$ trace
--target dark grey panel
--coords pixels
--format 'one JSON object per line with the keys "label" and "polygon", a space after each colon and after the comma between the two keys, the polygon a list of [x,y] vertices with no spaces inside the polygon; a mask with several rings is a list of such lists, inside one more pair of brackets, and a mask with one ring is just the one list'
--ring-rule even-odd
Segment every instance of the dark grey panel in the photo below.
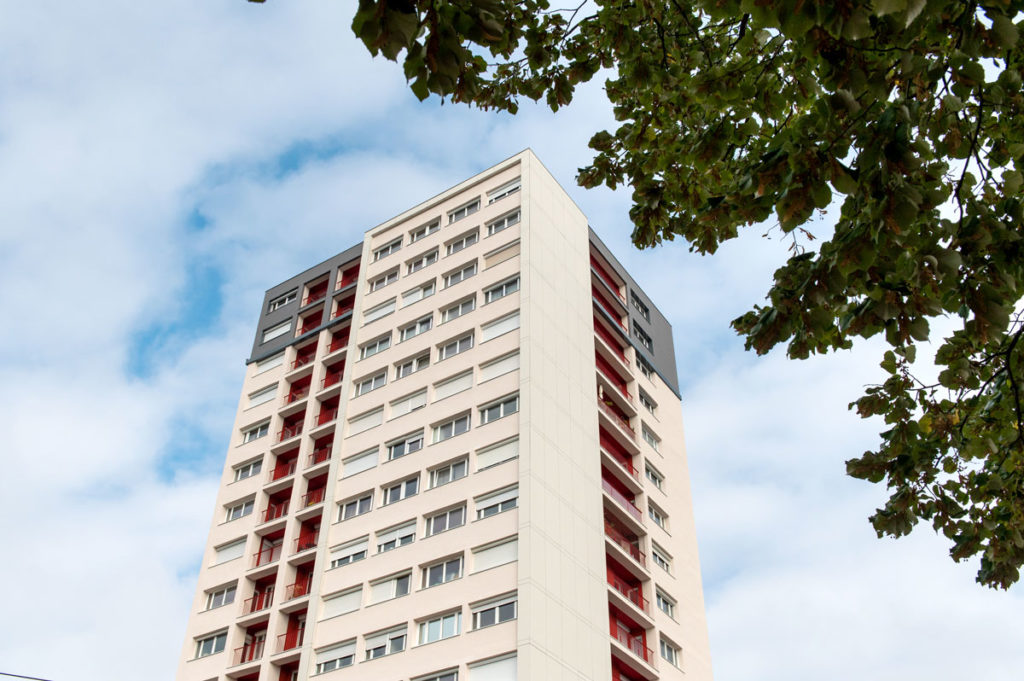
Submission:
{"label": "dark grey panel", "polygon": [[[676,395],[680,396],[677,370],[671,324],[600,239],[594,231],[590,228],[590,240],[596,249],[613,268],[615,272],[626,284],[626,295],[630,335],[629,340],[638,353],[658,374]],[[650,320],[645,319],[632,303],[631,295],[636,295],[640,302],[645,305],[650,315]],[[638,339],[634,329],[638,327],[651,339],[652,351],[645,348]]]}

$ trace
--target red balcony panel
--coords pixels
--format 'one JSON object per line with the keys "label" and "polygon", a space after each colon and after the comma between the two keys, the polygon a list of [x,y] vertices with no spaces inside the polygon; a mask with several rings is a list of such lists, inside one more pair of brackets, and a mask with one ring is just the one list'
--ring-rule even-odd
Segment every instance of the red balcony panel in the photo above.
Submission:
{"label": "red balcony panel", "polygon": [[338,284],[336,290],[339,290],[359,281],[358,280],[360,268],[357,266],[344,271]]}
{"label": "red balcony panel", "polygon": [[626,400],[632,401],[632,397],[628,391],[626,381],[621,378],[617,372],[600,353],[596,353],[595,358],[596,367],[613,385]]}
{"label": "red balcony panel", "polygon": [[233,665],[239,665],[262,659],[264,649],[265,641],[261,639],[234,649]]}
{"label": "red balcony panel", "polygon": [[257,591],[251,598],[247,599],[243,602],[243,614],[250,614],[258,612],[268,608],[272,605],[273,597],[273,587],[263,591]]}
{"label": "red balcony panel", "polygon": [[301,646],[304,638],[304,629],[297,629],[295,630],[290,630],[283,634],[280,634],[277,638],[277,651],[278,653],[297,648]]}
{"label": "red balcony panel", "polygon": [[298,350],[296,358],[292,363],[291,367],[293,370],[311,363],[315,357],[317,348],[317,344],[316,343],[306,346]]}
{"label": "red balcony panel", "polygon": [[313,489],[309,490],[306,494],[302,496],[301,501],[302,507],[308,507],[322,502],[325,497],[325,488],[321,487],[322,488]]}
{"label": "red balcony panel", "polygon": [[314,548],[316,547],[319,536],[319,532],[317,531],[301,534],[296,538],[294,554]]}
{"label": "red balcony panel", "polygon": [[325,298],[328,291],[328,282],[324,281],[310,287],[306,296],[302,302],[303,306],[314,303]]}
{"label": "red balcony panel", "polygon": [[615,292],[616,296],[625,304],[625,298],[620,291],[619,285],[615,283],[615,279],[611,275],[595,256],[590,255],[590,264],[599,277],[611,290]]}
{"label": "red balcony panel", "polygon": [[338,318],[354,310],[354,298],[346,298],[346,299],[338,303],[335,311],[332,316],[332,320]]}
{"label": "red balcony panel", "polygon": [[265,523],[274,520],[284,517],[288,513],[289,503],[288,499],[278,503],[272,503],[264,510],[261,522]]}
{"label": "red balcony panel", "polygon": [[630,462],[629,468],[632,469],[632,459],[633,455],[628,451],[602,426],[599,429],[599,438],[600,446],[620,462],[625,460]]}
{"label": "red balcony panel", "polygon": [[348,346],[350,339],[349,331],[347,328],[343,334],[335,333],[328,348],[328,353],[333,353]]}
{"label": "red balcony panel", "polygon": [[607,580],[609,585],[646,613],[650,613],[649,602],[642,596],[642,587],[638,584],[630,584],[609,570]]}
{"label": "red balcony panel", "polygon": [[278,681],[294,681],[294,679],[298,678],[298,663],[293,663],[293,664],[280,667],[280,672],[278,676]]}
{"label": "red balcony panel", "polygon": [[272,482],[281,479],[293,474],[296,469],[296,462],[299,450],[295,449],[280,455],[276,458],[275,466],[270,470],[268,478]]}
{"label": "red balcony panel", "polygon": [[333,367],[329,367],[324,379],[323,378],[321,384],[322,390],[326,388],[339,383],[342,378],[344,370],[344,362],[339,366]]}
{"label": "red balcony panel", "polygon": [[331,446],[321,448],[317,449],[310,454],[308,463],[308,467],[314,466],[330,459],[331,457]]}
{"label": "red balcony panel", "polygon": [[630,424],[628,418],[625,413],[620,410],[611,400],[605,400],[599,399],[598,404],[599,408],[610,418],[622,428],[632,435],[634,440],[636,435],[634,430]]}
{"label": "red balcony panel", "polygon": [[265,546],[254,555],[253,567],[258,567],[272,563],[279,559],[281,554],[281,544]]}
{"label": "red balcony panel", "polygon": [[619,546],[641,565],[646,567],[645,554],[639,550],[638,541],[636,538],[628,538],[626,534],[606,519],[604,525],[606,536]]}
{"label": "red balcony panel", "polygon": [[645,681],[642,676],[635,675],[636,672],[628,669],[627,667],[617,660],[613,658],[612,665],[612,681]]}
{"label": "red balcony panel", "polygon": [[339,410],[336,406],[333,408],[322,408],[318,415],[317,424],[318,426],[336,420],[338,416]]}
{"label": "red balcony panel", "polygon": [[628,649],[635,655],[642,659],[650,665],[654,666],[654,654],[652,650],[646,646],[646,638],[644,630],[634,631],[625,627],[612,616],[610,623],[610,632],[611,636]]}
{"label": "red balcony panel", "polygon": [[282,442],[291,438],[302,434],[303,430],[303,422],[300,421],[292,425],[286,426],[278,433],[278,442]]}
{"label": "red balcony panel", "polygon": [[286,586],[285,599],[286,601],[302,597],[309,594],[311,590],[311,577]]}
{"label": "red balcony panel", "polygon": [[595,317],[594,320],[594,326],[595,334],[599,337],[612,349],[622,362],[629,366],[630,363],[625,354],[624,348],[620,344],[620,343]]}
{"label": "red balcony panel", "polygon": [[607,479],[602,479],[602,488],[625,510],[639,522],[643,523],[643,515],[640,509],[635,506],[634,502],[621,492]]}
{"label": "red balcony panel", "polygon": [[612,319],[625,331],[628,331],[621,319],[621,315],[615,311],[615,307],[613,305],[596,287],[592,287],[592,294],[594,298],[607,315]]}

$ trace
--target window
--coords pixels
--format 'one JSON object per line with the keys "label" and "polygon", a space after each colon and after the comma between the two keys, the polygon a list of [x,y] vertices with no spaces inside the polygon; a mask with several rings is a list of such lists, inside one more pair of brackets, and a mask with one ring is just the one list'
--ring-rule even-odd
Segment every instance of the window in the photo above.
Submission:
{"label": "window", "polygon": [[383,406],[349,419],[349,430],[348,435],[354,435],[366,431],[383,423]]}
{"label": "window", "polygon": [[496,600],[492,600],[472,607],[472,615],[473,629],[479,629],[517,619],[517,595],[513,594]]}
{"label": "window", "polygon": [[283,365],[284,361],[284,353],[280,352],[272,356],[259,361],[256,364],[255,376],[276,367]]}
{"label": "window", "polygon": [[519,397],[518,394],[511,397],[502,399],[501,401],[480,408],[480,421],[481,425],[486,424],[501,418],[512,414],[518,412],[519,408]]}
{"label": "window", "polygon": [[403,307],[433,295],[436,288],[435,281],[431,280],[430,282],[406,292],[402,296],[402,301]]}
{"label": "window", "polygon": [[254,500],[252,499],[236,504],[227,508],[226,518],[226,522],[232,521],[247,515],[251,514],[254,508]]}
{"label": "window", "polygon": [[408,435],[398,440],[389,443],[387,447],[388,455],[388,460],[394,460],[420,450],[423,446],[424,442],[424,438],[422,430],[412,434]]}
{"label": "window", "polygon": [[485,291],[485,303],[490,303],[519,290],[519,286],[520,280],[518,276],[513,279],[500,284]]}
{"label": "window", "polygon": [[420,240],[440,230],[440,221],[436,220],[428,224],[415,229],[410,232],[410,244]]}
{"label": "window", "polygon": [[460,338],[445,344],[440,347],[439,356],[439,360],[444,360],[470,349],[473,347],[473,334],[470,333]]}
{"label": "window", "polygon": [[247,443],[265,436],[269,433],[269,421],[268,421],[252,427],[245,431],[243,435],[243,443]]}
{"label": "window", "polygon": [[399,379],[421,370],[429,366],[429,353],[406,361],[396,365],[396,379]]}
{"label": "window", "polygon": [[655,544],[652,544],[651,554],[653,562],[667,572],[671,572],[671,556],[661,548]]}
{"label": "window", "polygon": [[419,644],[425,644],[459,635],[461,628],[461,611],[457,611],[419,623]]}
{"label": "window", "polygon": [[467,432],[470,425],[470,417],[468,413],[433,427],[433,442],[437,443]]}
{"label": "window", "polygon": [[372,468],[377,465],[378,450],[375,448],[347,458],[342,461],[342,477],[348,477],[355,474]]}
{"label": "window", "polygon": [[346,543],[331,550],[330,557],[330,568],[337,568],[366,558],[368,547],[368,537],[365,536],[359,539]]}
{"label": "window", "polygon": [[197,639],[195,657],[199,658],[222,652],[226,643],[227,633],[226,631],[198,640]]}
{"label": "window", "polygon": [[426,388],[417,392],[402,398],[391,403],[391,418],[396,418],[412,412],[417,409],[424,407],[427,403],[427,395]]}
{"label": "window", "polygon": [[653,401],[643,390],[639,390],[639,400],[643,407],[649,411],[654,416],[657,405]]}
{"label": "window", "polygon": [[406,624],[399,628],[389,631],[373,635],[368,635],[365,637],[366,659],[369,660],[404,651],[406,642]]}
{"label": "window", "polygon": [[664,639],[660,639],[660,656],[674,666],[679,666],[680,654],[680,649],[671,644]]}
{"label": "window", "polygon": [[372,492],[368,492],[358,498],[339,504],[339,521],[343,521],[369,512],[372,508]]}
{"label": "window", "polygon": [[667,531],[667,517],[665,513],[652,504],[649,503],[648,508],[649,517],[653,520],[656,525]]}
{"label": "window", "polygon": [[656,451],[660,451],[660,439],[649,430],[646,424],[642,424],[641,430],[643,439]]}
{"label": "window", "polygon": [[360,347],[360,358],[365,359],[381,352],[389,348],[390,347],[391,337],[390,332],[388,335],[380,337],[361,346]]}
{"label": "window", "polygon": [[462,219],[476,212],[480,209],[480,200],[477,198],[470,202],[463,205],[448,213],[448,223],[450,224]]}
{"label": "window", "polygon": [[473,370],[469,370],[448,378],[434,385],[434,399],[437,401],[471,388],[473,384]]}
{"label": "window", "polygon": [[648,306],[639,298],[635,292],[630,291],[631,302],[633,307],[645,320],[649,322],[651,321],[650,312]]}
{"label": "window", "polygon": [[480,497],[475,500],[477,512],[477,519],[483,519],[517,507],[518,493],[518,485],[510,488]]}
{"label": "window", "polygon": [[406,480],[383,488],[384,495],[382,505],[387,505],[415,495],[418,491],[418,487],[419,477],[417,476]]}
{"label": "window", "polygon": [[264,330],[262,337],[262,344],[289,333],[291,326],[291,320],[289,320]]}
{"label": "window", "polygon": [[642,374],[648,379],[653,380],[653,370],[651,366],[645,361],[642,358],[638,357],[637,365],[638,364]]}
{"label": "window", "polygon": [[292,290],[272,300],[268,304],[268,312],[273,312],[293,302],[297,299],[297,289],[292,289]]}
{"label": "window", "polygon": [[473,571],[478,572],[509,563],[517,561],[518,551],[518,541],[516,537],[511,538],[473,549],[473,558],[474,562]]}
{"label": "window", "polygon": [[261,471],[262,459],[258,459],[240,465],[234,469],[234,479],[236,482],[253,476],[259,474]]}
{"label": "window", "polygon": [[411,261],[407,265],[407,269],[409,275],[420,270],[438,261],[438,250],[435,249]]}
{"label": "window", "polygon": [[476,455],[477,471],[518,457],[518,437],[513,439],[498,443],[477,451]]}
{"label": "window", "polygon": [[481,383],[516,370],[520,368],[520,357],[518,351],[494,360],[480,366],[480,381]]}
{"label": "window", "polygon": [[465,513],[466,509],[464,505],[453,509],[430,516],[427,519],[426,536],[431,536],[464,525],[465,521]]}
{"label": "window", "polygon": [[391,314],[395,309],[395,300],[391,298],[391,300],[369,309],[364,312],[364,323],[370,323]]}
{"label": "window", "polygon": [[445,275],[444,278],[444,284],[446,288],[461,282],[473,276],[477,273],[477,265],[475,261],[458,270]]}
{"label": "window", "polygon": [[520,255],[520,242],[517,240],[510,244],[504,245],[499,248],[484,255],[484,269],[487,269]]}
{"label": "window", "polygon": [[401,341],[405,341],[432,329],[433,314],[420,319],[413,323],[402,328],[400,333]]}
{"label": "window", "polygon": [[649,463],[645,463],[645,475],[649,481],[651,481],[659,490],[663,489],[664,476],[655,469]]}
{"label": "window", "polygon": [[375,262],[400,250],[402,242],[402,238],[398,238],[373,251],[373,261]]}
{"label": "window", "polygon": [[412,521],[395,528],[377,533],[377,552],[380,553],[386,552],[405,545],[410,544],[414,541],[416,530],[416,522]]}
{"label": "window", "polygon": [[380,372],[357,383],[355,391],[355,396],[357,397],[379,388],[385,385],[387,373],[386,371],[380,371]]}
{"label": "window", "polygon": [[224,606],[233,603],[236,595],[236,584],[230,585],[207,593],[206,609],[210,610]]}
{"label": "window", "polygon": [[487,230],[488,236],[492,236],[520,222],[520,210],[515,210],[487,224]]}
{"label": "window", "polygon": [[324,605],[321,619],[326,619],[358,610],[362,602],[362,588],[359,587],[340,594],[326,596],[324,599]]}
{"label": "window", "polygon": [[488,193],[488,204],[492,204],[519,191],[521,187],[521,178],[517,178],[489,192]]}
{"label": "window", "polygon": [[434,674],[416,679],[413,681],[458,681],[458,670],[453,670],[440,673]]}
{"label": "window", "polygon": [[649,351],[653,351],[653,342],[649,335],[645,332],[634,321],[633,328],[634,335],[643,346]]}
{"label": "window", "polygon": [[316,674],[321,674],[341,668],[350,666],[354,664],[355,648],[355,639],[315,652]]}
{"label": "window", "polygon": [[657,607],[670,617],[674,618],[674,612],[675,602],[660,591],[660,590],[656,590],[656,597]]}
{"label": "window", "polygon": [[446,251],[449,256],[457,253],[464,249],[477,243],[479,238],[478,230],[463,235],[457,239],[448,243],[446,247]]}
{"label": "window", "polygon": [[370,281],[370,291],[373,292],[378,290],[398,280],[398,269],[395,268],[375,278]]}
{"label": "window", "polygon": [[444,309],[441,314],[442,319],[442,323],[446,323],[475,310],[475,296]]}
{"label": "window", "polygon": [[520,327],[520,315],[518,309],[516,312],[485,324],[481,325],[481,342],[485,342],[504,334],[517,329]]}
{"label": "window", "polygon": [[256,406],[273,400],[275,397],[277,389],[277,384],[264,388],[249,395],[248,409]]}
{"label": "window", "polygon": [[468,460],[464,458],[435,469],[430,472],[430,487],[432,488],[440,486],[461,478],[466,477],[468,470]]}
{"label": "window", "polygon": [[461,554],[460,556],[436,563],[423,569],[423,588],[429,588],[444,583],[452,581],[461,577],[463,560]]}
{"label": "window", "polygon": [[410,594],[411,576],[411,570],[402,574],[393,576],[370,584],[370,595],[371,603],[376,603]]}

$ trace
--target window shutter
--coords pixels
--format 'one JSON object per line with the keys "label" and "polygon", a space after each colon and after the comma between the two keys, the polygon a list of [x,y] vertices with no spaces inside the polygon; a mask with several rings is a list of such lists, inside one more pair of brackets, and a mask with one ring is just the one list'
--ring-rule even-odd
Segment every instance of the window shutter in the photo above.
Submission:
{"label": "window shutter", "polygon": [[516,561],[518,557],[518,539],[511,539],[513,540],[481,549],[473,551],[474,563],[473,572],[477,572],[511,562]]}
{"label": "window shutter", "polygon": [[[362,588],[353,591],[324,599],[324,605],[322,618],[325,619],[333,617],[358,610],[361,604]],[[320,662],[319,657],[318,653],[318,662]]]}
{"label": "window shutter", "polygon": [[514,656],[492,661],[486,661],[470,666],[469,671],[469,675],[470,681],[516,681],[517,677],[517,657]]}
{"label": "window shutter", "polygon": [[379,425],[383,422],[383,409],[378,409],[349,420],[349,431],[348,435],[353,435],[362,432]]}
{"label": "window shutter", "polygon": [[481,327],[481,343],[516,329],[520,327],[520,315],[518,311],[516,313],[486,324]]}
{"label": "window shutter", "polygon": [[435,400],[441,399],[471,388],[473,380],[472,372],[470,371],[435,385]]}
{"label": "window shutter", "polygon": [[347,477],[372,468],[377,465],[378,449],[373,450],[343,460],[342,477]]}
{"label": "window shutter", "polygon": [[246,541],[244,538],[239,540],[215,549],[215,556],[213,564],[216,565],[241,557],[244,553]]}
{"label": "window shutter", "polygon": [[518,439],[514,439],[488,448],[477,452],[476,457],[477,471],[517,457],[518,455]]}

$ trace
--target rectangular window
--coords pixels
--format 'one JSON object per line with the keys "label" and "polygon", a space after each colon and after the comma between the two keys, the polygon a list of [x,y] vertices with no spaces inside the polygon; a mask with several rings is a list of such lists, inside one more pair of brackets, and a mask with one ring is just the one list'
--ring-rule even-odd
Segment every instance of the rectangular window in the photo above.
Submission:
{"label": "rectangular window", "polygon": [[651,481],[659,490],[663,489],[664,476],[648,463],[645,463],[645,475],[649,481]]}
{"label": "rectangular window", "polygon": [[433,295],[435,293],[436,285],[434,280],[423,285],[403,293],[402,298],[403,307]]}
{"label": "rectangular window", "polygon": [[264,330],[262,337],[262,343],[264,343],[287,334],[291,329],[292,320],[288,320]]}
{"label": "rectangular window", "polygon": [[494,360],[480,366],[480,383],[484,382],[519,369],[520,365],[520,356],[518,351]]}
{"label": "rectangular window", "polygon": [[642,359],[643,358],[637,357],[637,363],[642,373],[647,379],[653,380],[653,370],[647,362]]}
{"label": "rectangular window", "polygon": [[275,398],[277,390],[277,384],[273,385],[252,393],[248,397],[248,408],[251,408],[267,402],[271,401]]}
{"label": "rectangular window", "polygon": [[412,274],[438,261],[438,250],[435,249],[407,263],[407,273]]}
{"label": "rectangular window", "polygon": [[452,241],[446,244],[446,249],[447,255],[451,256],[477,243],[480,235],[476,229],[471,232],[467,233]]}
{"label": "rectangular window", "polygon": [[492,445],[477,451],[476,456],[476,462],[478,471],[518,457],[518,438],[508,440]]}
{"label": "rectangular window", "polygon": [[651,555],[654,563],[667,572],[671,573],[671,556],[661,548],[655,544],[652,544]]}
{"label": "rectangular window", "polygon": [[258,375],[273,368],[283,365],[284,361],[284,352],[281,352],[272,356],[259,361],[256,364],[256,370],[254,375]]}
{"label": "rectangular window", "polygon": [[380,371],[380,372],[357,383],[355,390],[355,396],[357,397],[384,386],[386,382],[387,371]]}
{"label": "rectangular window", "polygon": [[254,502],[253,498],[248,500],[235,504],[227,508],[226,517],[226,522],[232,521],[250,514],[253,512],[254,506]]}
{"label": "rectangular window", "polygon": [[383,408],[381,407],[349,419],[349,436],[360,433],[382,424],[383,420]]}
{"label": "rectangular window", "polygon": [[485,342],[509,332],[516,330],[520,327],[520,315],[518,309],[516,312],[485,324],[481,325],[481,342]]}
{"label": "rectangular window", "polygon": [[427,517],[426,526],[426,536],[431,536],[464,525],[466,516],[466,510],[465,505],[436,514]]}
{"label": "rectangular window", "polygon": [[518,394],[480,408],[480,421],[481,425],[486,424],[519,411],[519,398]]}
{"label": "rectangular window", "polygon": [[370,584],[370,597],[371,603],[377,603],[388,600],[407,595],[410,593],[411,578],[411,572],[406,572]]}
{"label": "rectangular window", "polygon": [[399,628],[377,634],[365,636],[366,661],[403,651],[406,644],[406,625],[403,625]]}
{"label": "rectangular window", "polygon": [[654,416],[657,405],[643,390],[639,390],[639,400],[643,407],[647,410]]}
{"label": "rectangular window", "polygon": [[410,236],[409,243],[411,244],[439,231],[440,227],[440,220],[436,220],[432,222],[415,229],[410,232]]}
{"label": "rectangular window", "polygon": [[472,607],[472,613],[473,629],[480,629],[516,619],[517,615],[517,594],[492,600]]}
{"label": "rectangular window", "polygon": [[658,589],[656,592],[656,597],[657,607],[670,617],[674,618],[675,601],[664,594]]}
{"label": "rectangular window", "polygon": [[366,558],[368,550],[368,537],[364,536],[356,540],[344,544],[332,549],[330,553],[330,568],[336,568],[353,563]]}
{"label": "rectangular window", "polygon": [[429,366],[429,353],[424,355],[408,360],[396,365],[396,379],[399,379],[421,370]]}
{"label": "rectangular window", "polygon": [[418,491],[419,475],[400,482],[383,487],[383,496],[382,505],[389,505],[417,494]]}
{"label": "rectangular window", "polygon": [[432,328],[433,315],[431,314],[412,323],[402,328],[400,332],[401,341],[406,341],[428,331]]}
{"label": "rectangular window", "polygon": [[243,443],[247,443],[266,436],[269,432],[269,421],[251,427],[243,432]]}
{"label": "rectangular window", "polygon": [[444,286],[447,288],[459,283],[473,276],[477,273],[477,264],[475,261],[455,271],[444,275]]}
{"label": "rectangular window", "polygon": [[518,539],[514,537],[474,549],[473,548],[474,573],[512,562],[518,561]]}
{"label": "rectangular window", "polygon": [[680,658],[680,649],[671,644],[664,639],[660,639],[660,656],[674,666],[678,667]]}
{"label": "rectangular window", "polygon": [[411,681],[458,681],[458,670],[450,670],[443,672],[431,674],[425,677],[419,677]]}
{"label": "rectangular window", "polygon": [[355,649],[355,639],[315,652],[316,674],[321,674],[345,667],[350,666],[354,664]]}
{"label": "rectangular window", "polygon": [[375,262],[400,250],[402,242],[402,238],[398,238],[373,251],[373,261]]}
{"label": "rectangular window", "polygon": [[517,178],[489,192],[488,193],[488,204],[492,204],[519,191],[521,187],[521,178]]}
{"label": "rectangular window", "polygon": [[434,385],[434,399],[437,401],[471,388],[473,384],[473,370],[469,370],[447,379]]}
{"label": "rectangular window", "polygon": [[484,255],[484,270],[488,269],[513,258],[520,255],[520,243],[518,239],[515,242],[501,247]]}
{"label": "rectangular window", "polygon": [[468,413],[454,418],[448,421],[434,426],[433,431],[433,442],[438,443],[464,433],[468,431],[470,427],[470,417]]}
{"label": "rectangular window", "polygon": [[268,304],[268,312],[273,312],[293,302],[297,299],[297,289],[292,289],[292,290],[272,300]]}
{"label": "rectangular window", "polygon": [[381,352],[389,348],[391,341],[391,335],[389,334],[376,339],[360,346],[360,358],[365,359]]}
{"label": "rectangular window", "polygon": [[462,337],[440,346],[439,356],[439,360],[444,360],[466,351],[473,347],[473,334],[470,333]]}
{"label": "rectangular window", "polygon": [[397,281],[398,279],[398,268],[393,268],[393,269],[371,280],[369,284],[370,291],[373,292]]}
{"label": "rectangular window", "polygon": [[477,198],[453,210],[448,213],[448,224],[451,224],[468,216],[480,210],[480,200]]}
{"label": "rectangular window", "polygon": [[405,436],[398,440],[393,441],[387,445],[388,457],[388,461],[397,459],[422,449],[424,442],[424,438],[422,430],[418,432]]}
{"label": "rectangular window", "polygon": [[518,485],[510,488],[479,497],[475,499],[477,519],[483,519],[517,507],[518,495]]}
{"label": "rectangular window", "polygon": [[395,299],[391,299],[364,312],[364,325],[382,318],[394,312],[395,308]]}
{"label": "rectangular window", "polygon": [[653,352],[653,342],[650,336],[639,327],[635,321],[633,327],[633,333],[640,343],[644,347],[649,351]]}
{"label": "rectangular window", "polygon": [[642,424],[642,438],[656,451],[660,451],[660,439],[653,432],[649,430],[646,424]]}
{"label": "rectangular window", "polygon": [[639,298],[635,292],[631,291],[630,294],[632,306],[645,320],[649,322],[651,321],[650,312],[648,306]]}
{"label": "rectangular window", "polygon": [[339,521],[343,521],[369,512],[372,508],[372,498],[373,496],[372,491],[364,494],[357,498],[339,504]]}
{"label": "rectangular window", "polygon": [[206,610],[211,610],[233,603],[236,595],[236,584],[220,588],[213,591],[207,592]]}
{"label": "rectangular window", "polygon": [[234,470],[234,479],[236,482],[253,476],[259,474],[261,471],[262,459],[258,459],[237,466]]}
{"label": "rectangular window", "polygon": [[461,554],[460,556],[433,564],[423,568],[423,577],[422,588],[428,588],[452,581],[461,577],[463,560]]}
{"label": "rectangular window", "polygon": [[416,532],[416,521],[411,521],[395,528],[377,533],[377,552],[380,553],[386,552],[405,545],[413,543]]}
{"label": "rectangular window", "polygon": [[432,488],[440,486],[464,477],[468,474],[468,460],[464,458],[459,460],[434,469],[430,471],[430,487]]}
{"label": "rectangular window", "polygon": [[648,508],[649,517],[653,520],[656,525],[667,531],[667,518],[666,514],[654,505],[649,503]]}
{"label": "rectangular window", "polygon": [[518,209],[486,224],[488,236],[492,236],[520,222],[520,212]]}
{"label": "rectangular window", "polygon": [[485,291],[485,303],[490,303],[495,301],[519,290],[519,286],[520,280],[518,276],[513,279],[506,281]]}
{"label": "rectangular window", "polygon": [[358,610],[361,606],[362,600],[362,588],[360,587],[340,594],[327,596],[324,599],[324,603],[322,619],[326,619]]}
{"label": "rectangular window", "polygon": [[404,415],[423,407],[427,404],[427,394],[425,389],[394,401],[391,404],[391,418],[396,418]]}
{"label": "rectangular window", "polygon": [[195,657],[200,658],[222,652],[226,645],[227,632],[225,631],[196,641],[196,648]]}
{"label": "rectangular window", "polygon": [[375,448],[347,458],[342,461],[342,477],[348,477],[372,468],[377,465],[378,452],[377,448]]}
{"label": "rectangular window", "polygon": [[419,644],[425,644],[459,635],[461,630],[461,611],[457,611],[419,623]]}
{"label": "rectangular window", "polygon": [[446,308],[441,313],[442,323],[446,323],[471,312],[475,309],[475,297],[462,301]]}

